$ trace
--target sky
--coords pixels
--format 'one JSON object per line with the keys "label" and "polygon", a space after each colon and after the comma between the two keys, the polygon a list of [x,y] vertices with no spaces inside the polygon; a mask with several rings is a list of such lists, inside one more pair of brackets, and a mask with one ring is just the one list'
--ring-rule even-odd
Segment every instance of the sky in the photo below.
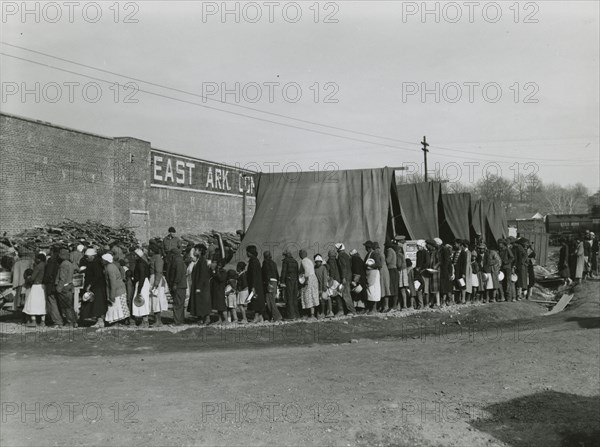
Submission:
{"label": "sky", "polygon": [[544,181],[567,185],[581,182],[593,192],[600,188],[599,1],[478,2],[316,1],[204,2],[197,1],[79,2],[2,2],[0,74],[2,85],[1,111],[111,137],[128,136],[150,141],[155,148],[262,171],[305,171],[405,166],[405,174],[422,171],[423,154],[420,143],[425,135],[429,146],[428,165],[452,181],[471,184],[487,173],[514,179],[517,174],[536,174]]}

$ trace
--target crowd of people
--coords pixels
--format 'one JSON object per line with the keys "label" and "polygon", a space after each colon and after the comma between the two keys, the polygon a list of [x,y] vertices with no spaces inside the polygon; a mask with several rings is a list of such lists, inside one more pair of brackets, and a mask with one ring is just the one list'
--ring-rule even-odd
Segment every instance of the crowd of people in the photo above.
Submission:
{"label": "crowd of people", "polygon": [[[375,313],[479,302],[514,301],[530,298],[535,279],[534,269],[536,255],[527,238],[500,239],[494,247],[488,247],[478,239],[475,243],[460,239],[445,244],[440,238],[418,240],[415,263],[405,250],[406,237],[399,235],[381,245],[376,241],[364,242],[365,255],[354,248],[348,251],[343,242],[336,243],[326,254],[316,254],[311,260],[304,249],[297,254],[285,249],[280,267],[269,251],[262,252],[262,264],[256,245],[247,246],[245,253],[248,262],[239,261],[234,269],[225,269],[230,260],[216,244],[185,246],[172,226],[164,239],[152,239],[149,244],[125,250],[116,243],[105,247],[86,246],[85,241],[71,248],[55,246],[32,257],[23,251],[13,267],[13,284],[16,290],[15,309],[21,311],[25,325],[79,326],[83,324],[101,327],[118,323],[145,327],[162,325],[163,313],[168,310],[171,296],[174,325],[184,325],[186,311],[200,326],[213,323],[215,312],[219,323],[248,323],[248,314],[253,316],[253,322],[327,318],[364,313]],[[597,273],[598,242],[592,232],[572,242],[563,241],[558,266],[559,274],[568,283],[573,280],[580,281]],[[77,315],[74,297],[79,298],[80,306]]]}

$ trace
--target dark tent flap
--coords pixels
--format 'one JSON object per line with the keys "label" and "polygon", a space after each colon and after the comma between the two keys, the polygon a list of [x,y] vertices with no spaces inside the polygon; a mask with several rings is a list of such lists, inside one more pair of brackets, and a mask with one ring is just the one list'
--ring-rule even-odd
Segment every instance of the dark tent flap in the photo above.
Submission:
{"label": "dark tent flap", "polygon": [[475,231],[483,237],[484,241],[489,242],[494,242],[499,239],[507,236],[508,228],[505,212],[502,204],[495,202],[484,200],[478,200],[472,204],[472,224]]}
{"label": "dark tent flap", "polygon": [[508,226],[505,212],[504,208],[501,203],[495,202],[489,202],[489,206],[486,214],[487,216],[487,221],[490,230],[495,241],[499,239],[504,238],[508,236]]}
{"label": "dark tent flap", "polygon": [[353,248],[361,249],[364,242],[369,239],[383,244],[387,231],[391,187],[395,181],[393,169],[385,168],[378,169],[352,170],[330,172],[306,172],[261,174],[258,178],[256,211],[235,258],[245,260],[245,248],[249,245],[256,245],[260,254],[269,249],[278,263],[284,249],[291,249],[297,258],[298,249],[305,249],[310,257],[317,253],[324,254],[338,242],[344,243],[348,252]]}
{"label": "dark tent flap", "polygon": [[454,194],[442,194],[442,202],[446,221],[451,231],[454,238],[470,240],[470,226],[471,204],[471,195],[468,193],[456,193]]}
{"label": "dark tent flap", "polygon": [[401,216],[411,239],[430,239],[439,236],[438,217],[438,203],[441,192],[441,184],[438,182],[424,182],[412,184],[403,184],[397,186],[397,193],[401,211]]}

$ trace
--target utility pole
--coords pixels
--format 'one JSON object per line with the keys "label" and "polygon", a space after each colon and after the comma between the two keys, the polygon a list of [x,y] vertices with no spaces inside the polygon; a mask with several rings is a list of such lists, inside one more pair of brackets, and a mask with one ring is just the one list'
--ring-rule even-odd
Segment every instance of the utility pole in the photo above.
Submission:
{"label": "utility pole", "polygon": [[422,141],[421,143],[423,146],[422,151],[423,149],[424,155],[424,181],[426,182],[428,181],[427,174],[427,153],[430,151],[427,149],[429,145],[426,141],[426,136],[424,136]]}

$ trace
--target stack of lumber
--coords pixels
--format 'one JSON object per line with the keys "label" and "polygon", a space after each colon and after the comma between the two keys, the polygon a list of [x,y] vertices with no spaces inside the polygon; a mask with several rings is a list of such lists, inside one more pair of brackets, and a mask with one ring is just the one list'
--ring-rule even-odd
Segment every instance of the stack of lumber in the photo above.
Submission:
{"label": "stack of lumber", "polygon": [[64,222],[54,225],[39,226],[25,230],[9,239],[5,237],[0,242],[7,245],[13,244],[18,250],[24,248],[33,251],[48,248],[54,245],[68,246],[83,243],[88,246],[102,247],[116,243],[125,249],[139,246],[139,242],[131,229],[124,226],[113,227],[89,220],[83,223],[70,220],[65,220]]}

